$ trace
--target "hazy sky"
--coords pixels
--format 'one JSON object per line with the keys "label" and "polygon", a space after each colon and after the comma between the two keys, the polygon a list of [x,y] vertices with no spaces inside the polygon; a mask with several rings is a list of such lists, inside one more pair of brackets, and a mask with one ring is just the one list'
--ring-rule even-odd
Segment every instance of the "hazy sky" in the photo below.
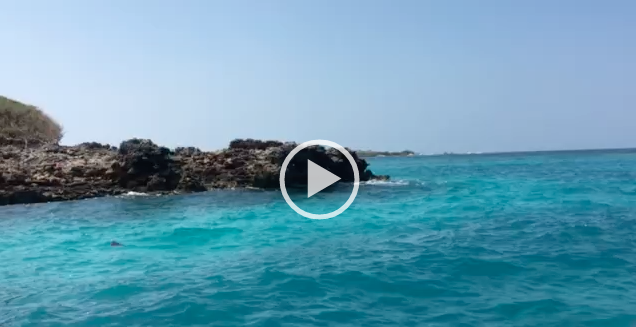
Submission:
{"label": "hazy sky", "polygon": [[579,148],[636,147],[636,1],[560,0],[507,1],[501,0],[458,1],[259,0],[248,1],[180,0],[0,0],[0,94],[39,106],[63,124],[67,133],[62,143],[93,141],[115,144],[128,137],[147,137],[167,146],[192,145],[207,149],[223,148],[232,138],[245,137],[301,141],[325,139],[355,148],[390,150],[410,149],[425,153],[451,151],[462,152]]}

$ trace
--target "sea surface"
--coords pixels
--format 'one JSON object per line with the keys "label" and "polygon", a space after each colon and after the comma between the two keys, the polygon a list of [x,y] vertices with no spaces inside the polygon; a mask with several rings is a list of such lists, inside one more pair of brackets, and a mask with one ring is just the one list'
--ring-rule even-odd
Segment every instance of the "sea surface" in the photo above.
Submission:
{"label": "sea surface", "polygon": [[[393,176],[391,182],[363,183],[352,206],[341,215],[329,220],[310,220],[295,213],[284,201],[279,191],[226,190],[179,196],[133,196],[36,205],[0,207],[0,326],[459,326],[636,326],[636,151],[599,151],[388,158],[368,159],[374,172]],[[338,207],[348,198],[350,185],[323,192],[310,199],[294,198],[305,211]],[[124,247],[110,247],[111,239],[122,243]]]}

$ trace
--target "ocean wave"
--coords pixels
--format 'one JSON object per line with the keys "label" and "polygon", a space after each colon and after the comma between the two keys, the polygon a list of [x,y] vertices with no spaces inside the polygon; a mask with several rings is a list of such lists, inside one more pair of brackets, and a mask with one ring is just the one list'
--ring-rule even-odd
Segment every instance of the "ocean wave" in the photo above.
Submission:
{"label": "ocean wave", "polygon": [[126,196],[149,196],[149,194],[141,192],[130,191],[122,195]]}
{"label": "ocean wave", "polygon": [[398,180],[390,181],[392,180],[387,181],[377,180],[372,180],[368,181],[359,183],[362,185],[368,185],[389,186],[406,186],[411,185],[418,182],[414,181],[402,180]]}
{"label": "ocean wave", "polygon": [[[145,326],[373,326],[549,326],[562,325],[591,326],[631,326],[636,320],[633,274],[636,270],[636,201],[632,175],[636,154],[600,156],[527,155],[511,159],[488,155],[478,160],[394,159],[374,162],[374,171],[394,176],[394,180],[362,182],[354,204],[343,215],[327,220],[305,219],[291,210],[276,191],[217,190],[194,195],[155,198],[153,193],[131,193],[125,200],[104,198],[87,201],[45,204],[31,207],[12,206],[0,208],[0,262],[0,280],[0,326],[84,326],[88,325]],[[342,183],[335,192],[303,202],[304,211],[340,206],[352,183]],[[112,238],[126,245],[120,248],[108,245]]]}

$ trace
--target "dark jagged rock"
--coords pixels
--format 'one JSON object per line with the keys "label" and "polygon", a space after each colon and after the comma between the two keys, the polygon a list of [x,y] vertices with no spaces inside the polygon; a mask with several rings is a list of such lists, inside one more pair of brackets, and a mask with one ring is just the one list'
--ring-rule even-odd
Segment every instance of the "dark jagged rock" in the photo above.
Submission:
{"label": "dark jagged rock", "polygon": [[0,147],[11,146],[19,147],[24,148],[37,148],[48,144],[47,142],[41,139],[33,138],[27,139],[19,138],[15,138],[0,136]]}
{"label": "dark jagged rock", "polygon": [[176,147],[174,151],[175,155],[180,156],[191,156],[199,154],[203,153],[202,152],[199,148],[193,147]]}
{"label": "dark jagged rock", "polygon": [[[247,139],[232,141],[227,149],[215,152],[205,152],[193,147],[178,148],[173,152],[146,139],[132,139],[121,143],[119,148],[92,142],[83,143],[76,146],[62,146],[55,144],[42,144],[38,147],[24,147],[24,142],[0,141],[0,205],[60,201],[121,194],[129,191],[169,193],[174,192],[200,192],[212,188],[254,187],[268,189],[279,189],[280,170],[285,158],[298,144]],[[337,175],[345,182],[353,182],[353,171],[347,159],[337,150],[314,146],[300,151],[291,161],[285,174],[286,184],[289,188],[306,186],[308,159]],[[375,176],[368,168],[367,162],[357,156],[355,152],[349,151],[355,160],[361,181],[377,178],[384,179],[389,176]]]}
{"label": "dark jagged rock", "polygon": [[123,188],[139,192],[156,191],[170,191],[176,189],[181,179],[182,172],[180,163],[172,159],[171,152],[168,148],[158,146],[150,140],[140,139],[134,139],[122,142],[119,148],[119,162],[117,169],[120,170],[113,175],[118,179],[118,184]]}
{"label": "dark jagged rock", "polygon": [[179,191],[190,192],[202,192],[207,190],[207,189],[202,181],[198,176],[194,175],[190,172],[185,172],[181,177],[177,188]]}
{"label": "dark jagged rock", "polygon": [[116,151],[117,149],[108,144],[103,144],[96,142],[85,142],[78,145],[76,146],[79,148],[83,148],[91,150],[91,149],[95,149],[112,150]]}
{"label": "dark jagged rock", "polygon": [[229,145],[229,149],[247,149],[260,150],[264,150],[271,147],[275,147],[282,146],[283,142],[270,140],[266,141],[250,139],[236,139],[231,141]]}

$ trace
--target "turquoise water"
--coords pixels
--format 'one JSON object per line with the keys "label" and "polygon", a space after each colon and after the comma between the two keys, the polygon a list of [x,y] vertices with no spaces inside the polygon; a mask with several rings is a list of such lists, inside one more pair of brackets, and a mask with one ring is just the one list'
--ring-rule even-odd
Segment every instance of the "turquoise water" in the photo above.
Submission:
{"label": "turquoise water", "polygon": [[[393,175],[394,182],[363,185],[355,202],[343,215],[327,220],[310,220],[298,215],[285,204],[279,191],[215,191],[202,194],[164,197],[106,198],[63,203],[0,207],[0,326],[632,326],[636,321],[636,153],[605,152],[393,158],[370,159],[374,172]],[[325,212],[338,207],[348,196],[348,185],[308,200],[298,200],[300,208]],[[112,239],[123,243],[125,247],[110,247]]]}

